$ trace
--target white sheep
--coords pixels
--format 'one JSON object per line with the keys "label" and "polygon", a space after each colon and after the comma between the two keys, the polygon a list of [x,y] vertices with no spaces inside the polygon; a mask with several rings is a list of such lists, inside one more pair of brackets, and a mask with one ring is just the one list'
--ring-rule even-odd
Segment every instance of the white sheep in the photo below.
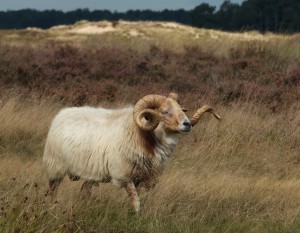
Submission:
{"label": "white sheep", "polygon": [[76,107],[63,109],[57,114],[52,123],[47,138],[43,158],[43,162],[48,175],[51,195],[55,195],[59,185],[67,174],[71,180],[85,179],[81,190],[87,194],[91,193],[92,185],[102,182],[111,182],[126,189],[135,211],[139,213],[140,203],[138,194],[141,187],[148,189],[154,186],[157,179],[167,164],[175,148],[177,141],[180,132],[188,132],[199,120],[203,113],[209,111],[219,118],[208,105],[200,108],[190,121],[178,103],[178,95],[171,92],[168,98],[160,95],[148,95],[139,100],[134,106],[116,110],[87,107]]}

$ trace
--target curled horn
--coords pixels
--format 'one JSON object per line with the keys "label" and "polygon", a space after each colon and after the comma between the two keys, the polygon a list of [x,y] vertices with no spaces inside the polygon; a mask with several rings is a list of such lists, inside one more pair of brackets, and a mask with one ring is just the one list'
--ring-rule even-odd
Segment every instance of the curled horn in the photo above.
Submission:
{"label": "curled horn", "polygon": [[196,111],[196,113],[192,116],[191,121],[191,125],[193,126],[197,124],[204,113],[209,112],[213,114],[218,120],[221,120],[221,117],[217,114],[214,112],[213,108],[207,105],[206,105],[204,106],[203,106],[199,109]]}
{"label": "curled horn", "polygon": [[133,112],[133,117],[136,124],[142,129],[147,131],[154,130],[158,125],[160,121],[160,115],[154,110],[159,108],[164,100],[166,99],[166,97],[159,95],[147,95],[141,99],[135,104]]}

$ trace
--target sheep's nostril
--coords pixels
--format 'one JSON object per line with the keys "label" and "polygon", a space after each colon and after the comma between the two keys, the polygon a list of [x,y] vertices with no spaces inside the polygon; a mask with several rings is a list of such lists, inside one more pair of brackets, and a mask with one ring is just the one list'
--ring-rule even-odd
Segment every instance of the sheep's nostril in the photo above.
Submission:
{"label": "sheep's nostril", "polygon": [[185,121],[184,123],[183,121],[183,125],[186,127],[191,127],[191,126],[190,122]]}

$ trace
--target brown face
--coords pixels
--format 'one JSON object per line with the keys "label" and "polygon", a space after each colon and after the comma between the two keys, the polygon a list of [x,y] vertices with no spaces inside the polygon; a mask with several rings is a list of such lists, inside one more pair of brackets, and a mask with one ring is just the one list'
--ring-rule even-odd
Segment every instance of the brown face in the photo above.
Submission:
{"label": "brown face", "polygon": [[192,128],[191,124],[189,119],[183,111],[179,104],[178,105],[177,101],[171,98],[166,98],[166,99],[161,105],[159,109],[162,119],[161,117],[162,127],[168,132],[174,132],[172,133],[181,132],[189,132]]}

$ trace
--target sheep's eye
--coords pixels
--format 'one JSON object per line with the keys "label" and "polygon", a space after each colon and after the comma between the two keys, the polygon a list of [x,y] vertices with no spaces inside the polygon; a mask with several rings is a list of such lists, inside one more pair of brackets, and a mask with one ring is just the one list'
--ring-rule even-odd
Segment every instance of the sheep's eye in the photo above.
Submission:
{"label": "sheep's eye", "polygon": [[188,109],[184,108],[182,108],[183,113],[184,112],[188,112]]}
{"label": "sheep's eye", "polygon": [[167,111],[163,111],[162,114],[164,116],[168,116],[169,114],[169,112]]}

